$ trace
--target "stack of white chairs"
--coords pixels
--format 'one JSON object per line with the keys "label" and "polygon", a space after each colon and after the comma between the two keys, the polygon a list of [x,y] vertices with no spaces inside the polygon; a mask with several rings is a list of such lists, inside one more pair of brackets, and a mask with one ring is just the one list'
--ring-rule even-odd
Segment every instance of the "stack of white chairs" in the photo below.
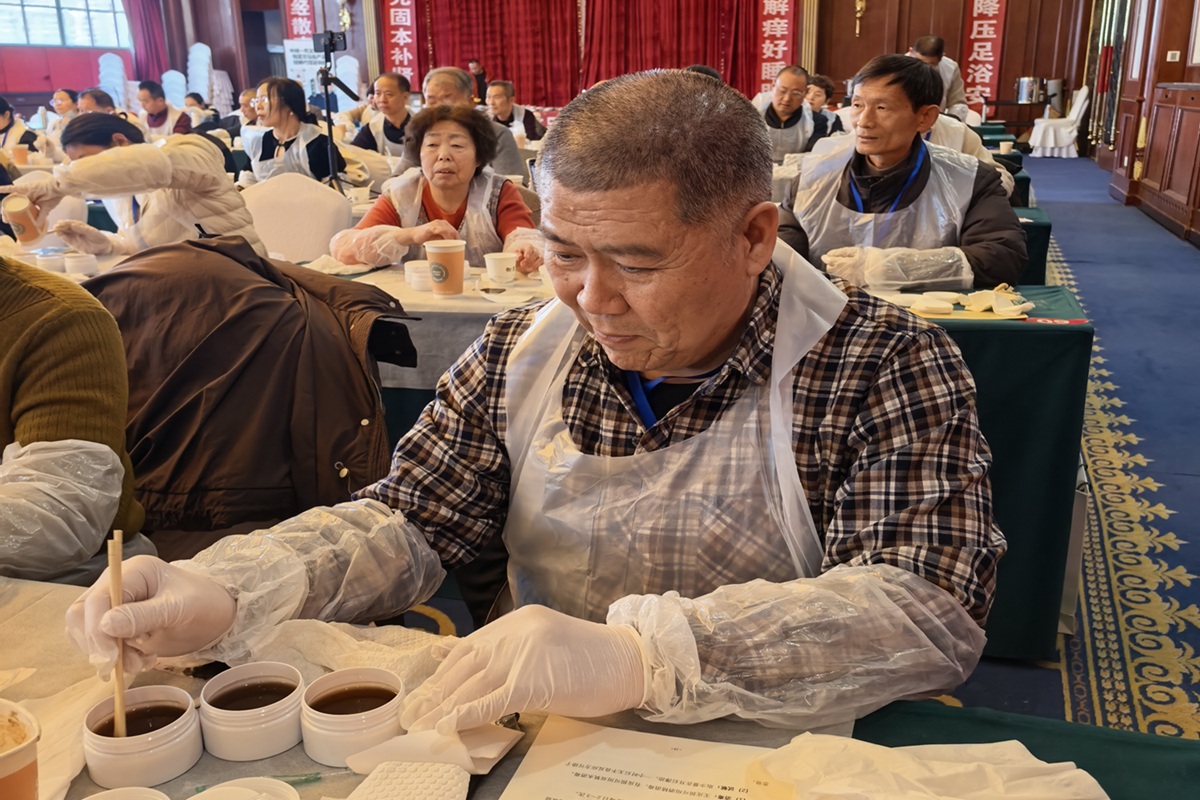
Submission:
{"label": "stack of white chairs", "polygon": [[199,93],[204,99],[206,103],[211,101],[210,91],[212,67],[212,51],[208,45],[201,43],[195,43],[189,48],[187,63],[187,88],[185,94],[192,92]]}
{"label": "stack of white chairs", "polygon": [[[334,63],[334,75],[349,87],[356,89],[359,85],[359,61],[355,56],[344,55],[337,58]],[[332,86],[330,94],[337,97],[337,107],[339,112],[347,111],[359,104],[354,101],[339,88]]]}
{"label": "stack of white chairs", "polygon": [[114,53],[103,53],[98,60],[98,81],[96,85],[110,95],[117,106],[121,108],[128,108],[126,96],[127,84],[124,60],[118,55]]}
{"label": "stack of white chairs", "polygon": [[210,90],[208,96],[209,105],[217,110],[222,117],[229,116],[237,106],[234,97],[234,92],[232,83],[226,71],[213,69],[211,75]]}
{"label": "stack of white chairs", "polygon": [[1034,127],[1028,142],[1032,149],[1030,155],[1034,157],[1049,157],[1072,158],[1078,157],[1077,139],[1081,120],[1089,104],[1089,87],[1085,86],[1073,93],[1070,108],[1066,117],[1055,119],[1040,118],[1034,120]]}
{"label": "stack of white chairs", "polygon": [[185,104],[185,97],[188,91],[187,79],[183,73],[176,70],[168,70],[162,74],[161,84],[166,98],[174,107],[182,109]]}

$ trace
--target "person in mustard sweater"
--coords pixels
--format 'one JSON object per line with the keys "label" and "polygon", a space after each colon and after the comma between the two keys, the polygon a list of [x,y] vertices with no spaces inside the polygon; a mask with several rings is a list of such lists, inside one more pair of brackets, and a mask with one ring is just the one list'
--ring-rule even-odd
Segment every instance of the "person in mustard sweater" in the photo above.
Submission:
{"label": "person in mustard sweater", "polygon": [[134,476],[126,450],[124,429],[127,406],[127,373],[121,337],[113,317],[88,292],[64,278],[20,262],[0,257],[0,542],[0,576],[86,584],[95,579],[106,563],[100,553],[109,532],[115,528],[126,532],[125,556],[155,552],[152,543],[139,533],[144,513],[134,497]]}

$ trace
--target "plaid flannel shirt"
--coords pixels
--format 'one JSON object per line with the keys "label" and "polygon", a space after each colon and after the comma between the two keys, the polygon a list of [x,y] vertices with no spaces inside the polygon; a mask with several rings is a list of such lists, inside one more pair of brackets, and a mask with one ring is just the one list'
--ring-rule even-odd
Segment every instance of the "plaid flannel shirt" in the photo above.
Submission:
{"label": "plaid flannel shirt", "polygon": [[[794,375],[793,440],[797,469],[824,547],[823,572],[839,565],[887,564],[906,570],[945,590],[981,626],[987,618],[995,582],[995,568],[1005,544],[993,521],[987,474],[991,456],[978,428],[972,379],[956,347],[942,329],[839,282],[849,300],[837,323],[799,363]],[[436,397],[395,450],[390,475],[356,494],[388,504],[420,528],[448,570],[471,560],[505,525],[511,461],[505,447],[504,373],[509,354],[532,320],[534,309],[524,308],[502,313],[490,321],[484,333],[439,381]],[[562,412],[575,443],[588,455],[625,456],[670,446],[703,431],[752,385],[765,383],[770,372],[781,277],[773,265],[764,272],[746,331],[731,358],[694,395],[647,429],[640,420],[622,374],[589,337],[568,372]],[[727,571],[737,575],[738,551],[732,550]]]}

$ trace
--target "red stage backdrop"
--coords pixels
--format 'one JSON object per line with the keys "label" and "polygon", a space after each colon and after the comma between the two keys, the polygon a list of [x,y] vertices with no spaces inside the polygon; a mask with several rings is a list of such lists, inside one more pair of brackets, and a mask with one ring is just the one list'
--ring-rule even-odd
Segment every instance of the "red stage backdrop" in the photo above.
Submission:
{"label": "red stage backdrop", "polygon": [[998,99],[1001,48],[1007,0],[968,0],[962,52],[964,56],[961,66],[967,103],[973,110],[982,111],[982,98]]}
{"label": "red stage backdrop", "polygon": [[758,61],[759,62],[757,91],[771,91],[778,73],[785,67],[795,63],[796,18],[796,0],[762,0],[760,10]]}
{"label": "red stage backdrop", "polygon": [[382,24],[383,49],[382,54],[382,71],[399,73],[408,79],[414,91],[419,91],[421,77],[418,65],[417,30],[416,26],[418,10],[416,0],[384,0]]}

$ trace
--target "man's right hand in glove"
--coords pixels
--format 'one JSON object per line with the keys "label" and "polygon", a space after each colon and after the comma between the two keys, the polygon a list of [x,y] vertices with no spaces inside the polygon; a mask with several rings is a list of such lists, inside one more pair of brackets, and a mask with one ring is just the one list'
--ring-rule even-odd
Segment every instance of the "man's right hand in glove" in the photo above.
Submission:
{"label": "man's right hand in glove", "polygon": [[177,656],[195,652],[213,645],[232,627],[236,616],[236,602],[227,590],[189,562],[170,564],[152,556],[138,555],[122,563],[123,603],[115,609],[110,605],[109,569],[69,607],[66,615],[67,633],[74,643],[87,654],[101,676],[107,678],[117,659],[117,639],[125,639],[124,669],[131,674],[152,668],[159,656]]}

